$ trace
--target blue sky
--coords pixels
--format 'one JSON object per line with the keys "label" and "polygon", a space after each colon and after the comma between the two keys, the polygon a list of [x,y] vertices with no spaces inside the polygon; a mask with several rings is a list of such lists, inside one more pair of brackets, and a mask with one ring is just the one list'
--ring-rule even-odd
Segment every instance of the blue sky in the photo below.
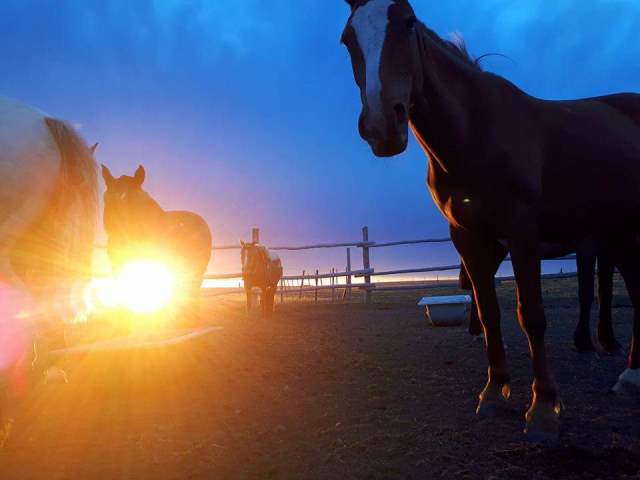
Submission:
{"label": "blue sky", "polygon": [[[248,237],[251,226],[259,226],[268,245],[357,240],[362,225],[369,225],[372,238],[379,241],[447,235],[447,226],[433,205],[425,186],[426,159],[413,141],[405,155],[389,160],[376,159],[358,136],[356,125],[360,104],[346,52],[338,40],[349,10],[343,0],[2,0],[0,20],[2,69],[0,94],[15,97],[76,124],[89,142],[100,141],[99,159],[117,174],[132,172],[140,162],[147,167],[148,189],[166,208],[189,209],[202,213],[211,225],[216,243],[229,244]],[[485,60],[485,68],[505,76],[529,93],[546,98],[571,98],[620,91],[640,91],[640,3],[635,0],[450,0],[445,2],[413,1],[418,17],[442,35],[461,31],[474,55],[498,51],[512,60],[496,57]],[[375,252],[374,261],[377,268],[448,263],[455,258],[451,248],[414,247]],[[344,251],[285,257],[289,270],[343,267]],[[230,258],[221,255],[212,270],[235,270]]]}

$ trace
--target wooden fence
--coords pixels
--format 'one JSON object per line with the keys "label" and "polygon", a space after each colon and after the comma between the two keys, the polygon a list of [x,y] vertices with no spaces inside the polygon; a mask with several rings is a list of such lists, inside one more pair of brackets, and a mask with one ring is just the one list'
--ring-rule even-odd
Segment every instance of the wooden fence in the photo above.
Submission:
{"label": "wooden fence", "polygon": [[[346,248],[346,269],[340,272],[335,269],[327,273],[321,273],[317,270],[311,274],[303,270],[302,275],[287,275],[282,278],[278,290],[281,302],[285,302],[285,297],[294,296],[301,298],[306,293],[313,293],[316,303],[319,298],[319,292],[330,291],[331,301],[351,299],[353,289],[364,290],[364,303],[371,304],[373,292],[412,290],[425,290],[444,286],[457,285],[457,281],[437,282],[432,281],[427,283],[413,282],[402,285],[374,282],[372,278],[388,276],[455,271],[460,270],[460,264],[381,271],[376,271],[371,265],[370,253],[372,249],[424,244],[439,244],[452,242],[449,238],[408,240],[380,243],[370,241],[368,226],[362,229],[362,239],[358,241],[327,244],[319,244],[303,246],[279,246],[267,247],[272,251],[295,251]],[[242,279],[242,273],[214,274],[205,276],[205,280],[215,280]],[[352,270],[352,247],[361,250],[363,268],[359,270]],[[543,275],[543,278],[566,278],[575,276],[576,272],[562,273],[557,274]],[[213,250],[226,250],[241,249],[240,245],[228,245],[224,246],[214,246]],[[260,243],[260,231],[255,227],[252,231],[252,242]],[[575,260],[575,255],[571,255],[554,260]],[[514,277],[499,277],[499,281],[512,280]],[[363,279],[362,283],[354,283],[354,279]],[[509,257],[504,261],[511,261]]]}

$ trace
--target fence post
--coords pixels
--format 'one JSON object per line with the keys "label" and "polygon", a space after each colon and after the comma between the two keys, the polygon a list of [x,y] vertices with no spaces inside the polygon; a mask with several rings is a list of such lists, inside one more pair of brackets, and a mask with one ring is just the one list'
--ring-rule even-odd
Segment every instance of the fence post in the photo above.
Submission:
{"label": "fence post", "polygon": [[284,302],[284,283],[285,285],[284,279],[281,278],[280,283],[279,281],[280,287],[280,296],[281,304],[285,303]]}
{"label": "fence post", "polygon": [[319,270],[317,269],[316,268],[315,286],[315,303],[319,302],[318,301],[318,280]]}
{"label": "fence post", "polygon": [[252,243],[256,244],[260,243],[260,229],[258,228],[253,228],[252,231]]}
{"label": "fence post", "polygon": [[302,275],[300,288],[299,297],[300,301],[302,299],[303,293],[304,283],[306,270],[303,270]]}
{"label": "fence post", "polygon": [[336,298],[335,285],[336,284],[335,279],[335,268],[332,268],[331,271],[331,289],[332,303],[335,303]]}
{"label": "fence post", "polygon": [[351,272],[351,249],[347,247],[347,270],[346,268],[347,275],[346,279],[347,289],[346,288],[347,297],[349,301],[351,300],[352,292],[351,285],[352,281]]}
{"label": "fence post", "polygon": [[[366,270],[370,269],[370,254],[368,245],[369,239],[369,234],[368,227],[364,226],[362,230],[363,245],[362,249],[363,257],[363,268]],[[372,293],[369,287],[365,287],[365,304],[371,304],[372,300]],[[364,277],[365,284],[371,284],[371,276],[368,275]]]}

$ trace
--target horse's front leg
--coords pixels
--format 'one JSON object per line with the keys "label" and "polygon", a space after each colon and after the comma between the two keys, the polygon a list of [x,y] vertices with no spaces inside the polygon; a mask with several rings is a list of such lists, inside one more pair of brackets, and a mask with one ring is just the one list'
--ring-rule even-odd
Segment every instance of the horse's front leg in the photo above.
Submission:
{"label": "horse's front leg", "polygon": [[492,415],[505,408],[510,394],[510,377],[507,365],[500,323],[500,311],[495,288],[494,276],[495,270],[494,258],[506,257],[506,250],[493,239],[489,238],[452,226],[450,229],[453,242],[461,257],[472,284],[474,292],[475,302],[485,335],[489,367],[487,384],[479,396],[479,404],[477,410],[478,415]]}
{"label": "horse's front leg", "polygon": [[260,290],[260,303],[261,313],[263,317],[267,316],[268,294],[268,288],[267,286],[263,286]]}
{"label": "horse's front leg", "polygon": [[525,433],[533,440],[558,440],[560,423],[559,418],[561,406],[555,381],[549,367],[545,345],[546,320],[543,303],[541,283],[541,269],[539,232],[534,214],[528,215],[520,213],[512,229],[510,240],[510,248],[517,289],[517,312],[520,325],[528,337],[530,353],[532,358],[534,378],[532,403],[526,414],[526,426]]}
{"label": "horse's front leg", "polygon": [[246,298],[246,311],[248,315],[252,313],[251,312],[253,307],[253,302],[252,287],[245,282],[245,286],[244,286]]}

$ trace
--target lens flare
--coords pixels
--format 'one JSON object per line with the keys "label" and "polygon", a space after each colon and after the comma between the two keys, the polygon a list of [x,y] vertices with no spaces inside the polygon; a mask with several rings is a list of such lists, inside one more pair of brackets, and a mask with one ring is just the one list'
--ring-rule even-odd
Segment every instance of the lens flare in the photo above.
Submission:
{"label": "lens flare", "polygon": [[12,366],[21,359],[26,352],[28,341],[28,330],[29,316],[27,312],[31,309],[28,298],[20,291],[4,283],[0,283],[0,394],[2,387],[2,373]]}

